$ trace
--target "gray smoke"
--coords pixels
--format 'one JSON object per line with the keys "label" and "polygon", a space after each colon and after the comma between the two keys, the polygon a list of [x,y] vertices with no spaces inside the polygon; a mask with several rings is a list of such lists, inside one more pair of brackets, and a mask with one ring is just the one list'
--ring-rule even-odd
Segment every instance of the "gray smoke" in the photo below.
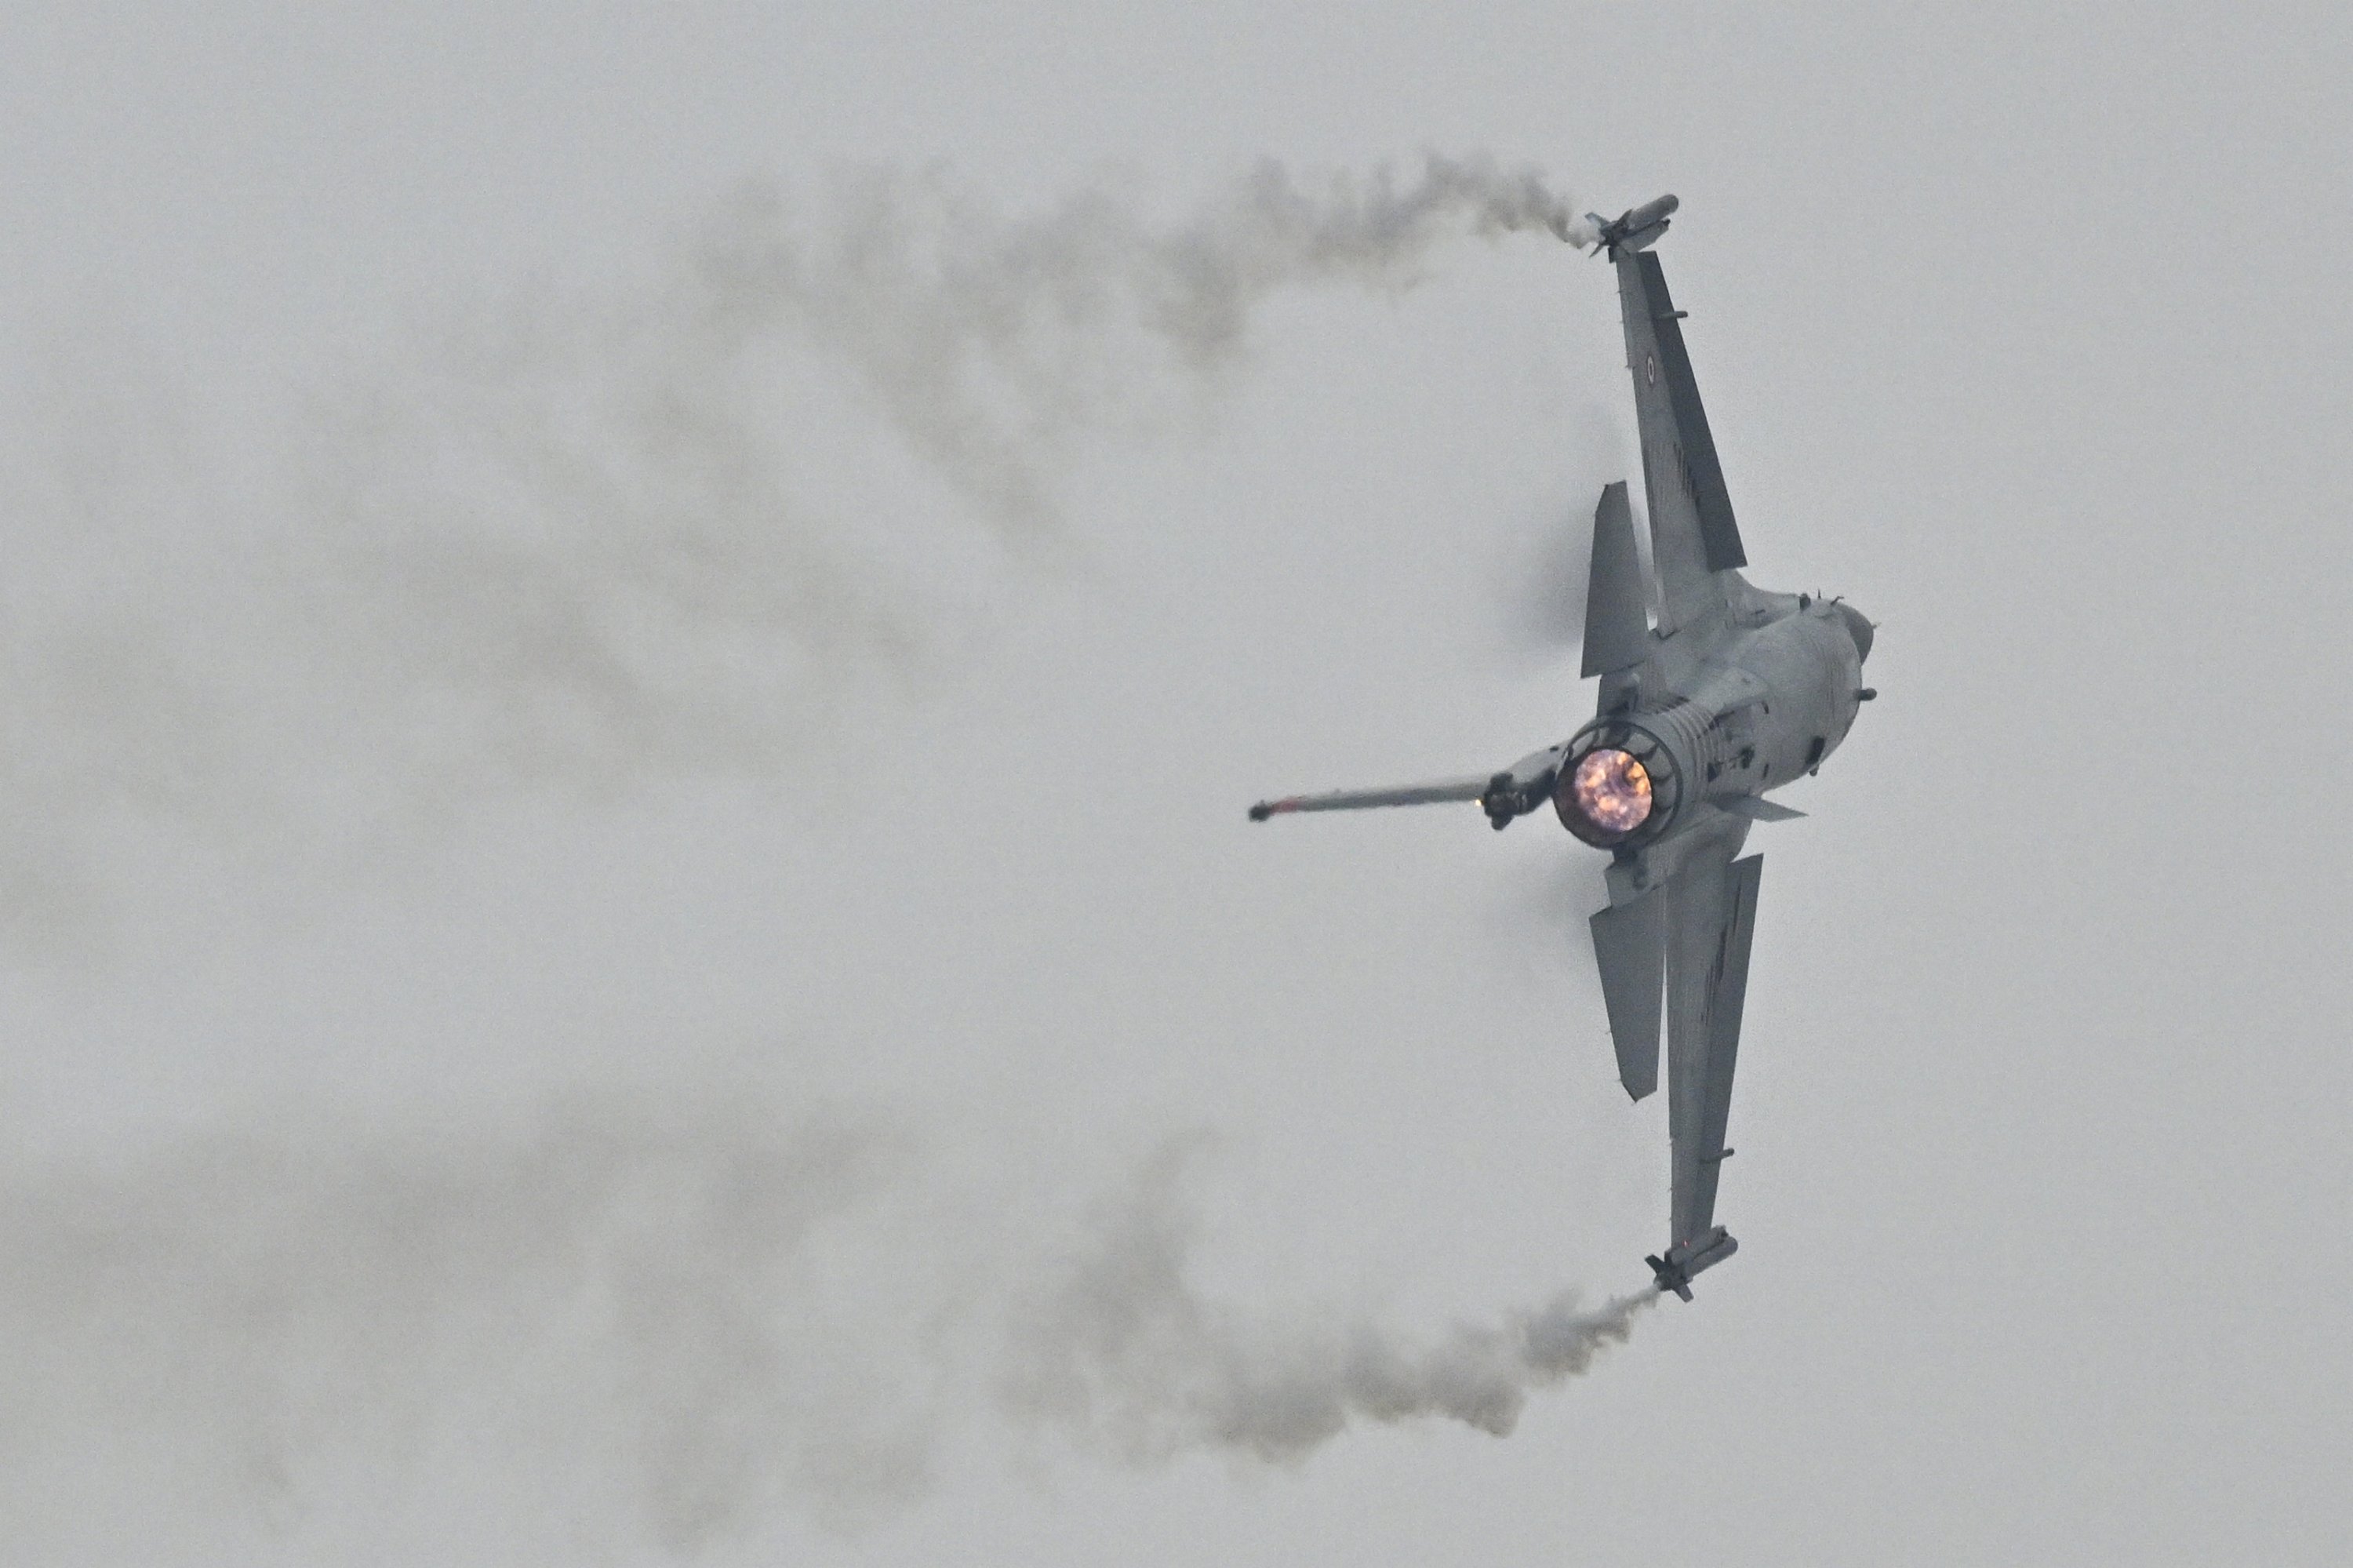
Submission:
{"label": "gray smoke", "polygon": [[748,196],[700,252],[706,315],[723,333],[750,334],[788,324],[834,354],[915,447],[982,510],[1016,532],[1053,526],[1052,471],[1073,436],[1133,415],[1165,391],[1171,371],[1198,377],[1228,365],[1242,348],[1256,308],[1280,289],[1336,283],[1386,290],[1408,285],[1443,239],[1545,229],[1576,244],[1590,243],[1590,230],[1538,172],[1430,154],[1416,176],[1331,175],[1303,182],[1272,161],[1177,222],[1155,225],[1113,188],[1082,189],[1035,217],[1009,222],[939,175],[868,171],[837,180],[829,206],[803,222],[775,195]]}
{"label": "gray smoke", "polygon": [[11,1171],[0,1183],[0,1507],[20,1545],[101,1558],[158,1527],[236,1537],[259,1523],[300,1539],[312,1522],[383,1531],[417,1510],[491,1510],[544,1551],[551,1528],[639,1539],[684,1557],[790,1513],[851,1529],[920,1498],[947,1461],[956,1431],[1005,1417],[1060,1433],[1105,1457],[1138,1463],[1191,1449],[1293,1461],[1354,1422],[1447,1417],[1499,1436],[1510,1432],[1529,1393],[1583,1371],[1601,1347],[1624,1340],[1648,1294],[1583,1312],[1567,1297],[1543,1309],[1418,1345],[1360,1321],[1345,1331],[1251,1321],[1203,1298],[1186,1276],[1201,1230],[1183,1187],[1190,1144],[1171,1145],[1075,1218],[1058,1221],[1048,1195],[997,1190],[903,1117],[582,1097],[539,1118],[366,1129],[322,1124],[206,1139],[110,1169]]}
{"label": "gray smoke", "polygon": [[[588,1473],[618,1501],[590,1511],[681,1551],[700,1546],[780,1492],[851,1518],[921,1488],[929,1432],[920,1363],[859,1326],[889,1298],[833,1299],[831,1287],[900,1268],[913,1221],[901,1210],[917,1156],[898,1130],[869,1121],[582,1101],[536,1125],[364,1130],[327,1127],[213,1139],[110,1172],[13,1172],[0,1191],[0,1325],[10,1351],[0,1362],[0,1501],[19,1531],[49,1512],[56,1531],[79,1537],[140,1515],[145,1453],[167,1456],[179,1505],[294,1525],[360,1471],[430,1491],[454,1484],[435,1452],[471,1435],[512,1474]],[[867,1351],[862,1364],[842,1365],[816,1350],[834,1340]]]}
{"label": "gray smoke", "polygon": [[[0,388],[0,948],[14,961],[78,948],[126,896],[222,918],[235,875],[281,892],[355,842],[413,836],[487,799],[543,790],[599,803],[692,780],[803,777],[862,711],[929,684],[1015,585],[1084,549],[1064,491],[1091,444],[1175,429],[1246,360],[1253,313],[1285,287],[1406,288],[1450,238],[1577,227],[1542,180],[1479,160],[1430,159],[1411,174],[1298,178],[1271,164],[1166,222],[1108,185],[1011,217],[936,172],[848,171],[814,193],[746,192],[628,285],[540,289],[437,312],[431,325],[321,363],[237,377],[142,351],[65,344],[67,370]],[[372,1528],[395,1512],[630,1534],[687,1555],[786,1510],[854,1525],[925,1491],[961,1427],[1014,1418],[1129,1459],[1200,1448],[1293,1458],[1354,1421],[1444,1415],[1504,1432],[1528,1392],[1575,1372],[1641,1305],[1550,1308],[1432,1341],[1257,1323],[1197,1291],[1180,1161],[1156,1160],[1082,1220],[1058,1226],[1057,1196],[1002,1192],[902,1117],[831,1114],[691,1093],[672,1100],[585,1097],[538,1118],[357,1128],[305,1112],[93,1168],[0,1166],[0,1515],[27,1559],[127,1561],[163,1539],[201,1561],[200,1519],[260,1517],[286,1531]],[[562,1550],[542,1532],[511,1542],[512,1561]],[[353,1557],[404,1554],[371,1537]]]}
{"label": "gray smoke", "polygon": [[237,853],[303,857],[432,823],[470,801],[527,789],[609,800],[677,779],[767,780],[821,760],[856,715],[881,698],[925,690],[1006,590],[1084,543],[1061,494],[1072,463],[1099,443],[1177,429],[1240,363],[1260,303],[1287,287],[1405,288],[1449,238],[1536,230],[1582,237],[1572,206],[1534,172],[1433,154],[1410,174],[1295,175],[1272,163],[1166,221],[1109,183],[1012,216],[935,170],[849,169],[813,191],[745,190],[628,283],[538,287],[432,310],[428,323],[369,347],[241,374],[132,344],[59,342],[53,371],[0,385],[0,938],[21,951],[102,915],[107,891],[90,869],[109,835],[154,827]]}
{"label": "gray smoke", "polygon": [[1200,1297],[1185,1279],[1198,1225],[1181,1192],[1187,1150],[1176,1146],[1145,1165],[1119,1199],[1102,1212],[1086,1249],[1066,1261],[1047,1288],[1025,1298],[1017,1327],[1018,1355],[1001,1387],[1010,1408],[1027,1419],[1141,1462],[1196,1450],[1232,1451],[1271,1461],[1297,1461],[1356,1422],[1393,1423],[1440,1416],[1502,1437],[1514,1431],[1529,1393],[1583,1372],[1603,1348],[1627,1340],[1636,1316],[1657,1300],[1654,1288],[1586,1309],[1573,1292],[1494,1326],[1458,1326],[1436,1342],[1414,1343],[1372,1323],[1291,1325],[1260,1322]]}

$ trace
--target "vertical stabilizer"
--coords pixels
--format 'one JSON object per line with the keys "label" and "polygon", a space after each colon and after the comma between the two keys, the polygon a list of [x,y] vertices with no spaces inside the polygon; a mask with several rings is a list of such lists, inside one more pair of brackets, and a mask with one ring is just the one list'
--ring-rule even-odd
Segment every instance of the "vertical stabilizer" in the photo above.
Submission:
{"label": "vertical stabilizer", "polygon": [[1588,678],[1627,669],[1643,662],[1649,651],[1645,586],[1631,519],[1627,483],[1622,481],[1606,485],[1596,511],[1587,599],[1582,674]]}
{"label": "vertical stabilizer", "polygon": [[1622,1084],[1635,1101],[1651,1094],[1657,1088],[1661,1021],[1670,898],[1664,891],[1654,891],[1633,901],[1604,908],[1591,916],[1590,927]]}

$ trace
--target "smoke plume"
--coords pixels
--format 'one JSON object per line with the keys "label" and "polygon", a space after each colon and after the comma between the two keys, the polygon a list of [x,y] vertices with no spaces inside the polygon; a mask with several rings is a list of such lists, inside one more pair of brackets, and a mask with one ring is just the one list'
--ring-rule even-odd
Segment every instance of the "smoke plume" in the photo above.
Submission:
{"label": "smoke plume", "polygon": [[[1345,1331],[1250,1320],[1200,1294],[1187,1276],[1203,1231],[1183,1182],[1193,1141],[1174,1143],[1064,1220],[1044,1194],[996,1189],[906,1118],[582,1096],[535,1119],[364,1129],[325,1126],[204,1140],[110,1169],[15,1171],[0,1181],[1,1504],[20,1541],[94,1550],[204,1519],[227,1538],[259,1523],[298,1539],[314,1519],[380,1532],[414,1510],[500,1508],[544,1548],[551,1526],[628,1534],[685,1557],[790,1512],[850,1529],[917,1499],[936,1479],[958,1431],[1004,1421],[1048,1429],[1116,1462],[1155,1462],[1190,1450],[1294,1462],[1354,1422],[1446,1417],[1498,1436],[1510,1433],[1529,1393],[1582,1372],[1602,1347],[1624,1340],[1648,1293],[1583,1312],[1572,1299],[1422,1344],[1360,1320]],[[486,1461],[511,1495],[476,1497]]]}
{"label": "smoke plume", "polygon": [[481,798],[532,789],[608,800],[671,779],[768,780],[821,759],[847,717],[881,697],[926,689],[1011,585],[1084,543],[1062,494],[1072,462],[1103,441],[1163,433],[1232,376],[1260,304],[1285,288],[1405,288],[1449,239],[1535,230],[1584,238],[1571,204],[1534,172],[1434,154],[1409,174],[1297,175],[1271,162],[1174,218],[1156,218],[1110,182],[1012,216],[938,170],[846,169],[810,191],[744,190],[625,284],[520,289],[496,300],[440,302],[413,332],[301,364],[239,372],[160,353],[60,343],[54,374],[0,389],[0,788],[12,805],[0,836],[1,939],[31,948],[104,904],[89,869],[111,827],[161,823],[193,841],[300,857],[354,837],[406,831]]}
{"label": "smoke plume", "polygon": [[1586,1309],[1573,1292],[1492,1327],[1458,1326],[1433,1344],[1402,1340],[1374,1324],[1294,1326],[1253,1322],[1196,1294],[1184,1278],[1198,1223],[1181,1197],[1182,1148],[1150,1160],[1099,1218],[1087,1252],[1068,1261],[1049,1289],[1026,1299],[1017,1328],[1018,1355],[1003,1386],[1010,1406],[1024,1416],[1137,1460],[1163,1459],[1188,1450],[1227,1450],[1273,1461],[1298,1460],[1356,1422],[1394,1423],[1439,1416],[1500,1436],[1513,1432],[1529,1393],[1584,1372],[1602,1348],[1627,1340],[1636,1315],[1657,1300],[1654,1288]]}
{"label": "smoke plume", "polygon": [[[811,191],[744,191],[626,285],[542,288],[438,307],[412,333],[252,375],[72,344],[58,375],[0,388],[0,952],[22,968],[135,902],[226,925],[230,872],[282,892],[354,842],[412,837],[484,800],[550,793],[594,807],[690,780],[772,781],[819,770],[842,726],[933,683],[1012,591],[1086,547],[1070,479],[1093,446],[1177,429],[1246,364],[1255,313],[1285,288],[1404,289],[1454,239],[1580,230],[1565,196],[1487,160],[1431,157],[1409,173],[1301,177],[1270,164],[1171,219],[1107,183],[1010,217],[937,171],[849,170]],[[250,1519],[305,1542],[349,1528],[353,1560],[448,1560],[388,1520],[514,1521],[506,1560],[606,1560],[622,1534],[689,1556],[786,1512],[854,1526],[924,1495],[967,1430],[1037,1429],[1125,1462],[1199,1451],[1294,1461],[1352,1424],[1441,1417],[1504,1434],[1527,1399],[1624,1337],[1646,1297],[1581,1311],[1572,1300],[1424,1340],[1344,1310],[1334,1328],[1258,1320],[1199,1291],[1183,1157],[1159,1155],[1074,1214],[1059,1189],[1006,1191],[997,1150],[969,1157],[906,1118],[728,1099],[703,1086],[669,1098],[584,1094],[543,1115],[359,1127],[295,1112],[97,1165],[0,1164],[0,1517],[27,1558],[237,1560]],[[268,955],[247,1002],[195,992],[285,1028]],[[555,983],[596,959],[562,954]]]}
{"label": "smoke plume", "polygon": [[[358,1471],[403,1476],[423,1491],[454,1484],[436,1449],[471,1435],[524,1476],[585,1469],[628,1500],[623,1520],[677,1550],[698,1546],[781,1490],[852,1516],[920,1486],[927,1425],[913,1367],[859,1332],[826,1277],[894,1267],[912,1235],[892,1204],[908,1185],[913,1150],[886,1125],[819,1116],[768,1122],[745,1113],[581,1100],[536,1125],[364,1130],[328,1127],[206,1140],[108,1172],[14,1172],[0,1190],[0,1324],[12,1350],[0,1367],[5,1512],[19,1527],[56,1508],[66,1533],[139,1515],[142,1451],[167,1453],[182,1505],[295,1524]],[[841,1366],[813,1349],[837,1336],[870,1352],[862,1365]]]}

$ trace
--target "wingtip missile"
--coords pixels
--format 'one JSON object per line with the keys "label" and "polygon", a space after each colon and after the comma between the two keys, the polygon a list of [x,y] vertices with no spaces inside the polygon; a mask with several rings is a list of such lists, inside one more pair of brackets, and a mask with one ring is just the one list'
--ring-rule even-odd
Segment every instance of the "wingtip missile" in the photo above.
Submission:
{"label": "wingtip missile", "polygon": [[1640,207],[1629,209],[1615,220],[1603,219],[1599,214],[1588,214],[1588,219],[1597,230],[1596,253],[1615,256],[1644,249],[1662,237],[1670,226],[1670,217],[1679,207],[1679,198],[1670,193]]}
{"label": "wingtip missile", "polygon": [[1733,1255],[1737,1249],[1737,1243],[1723,1226],[1715,1227],[1697,1244],[1682,1243],[1669,1248],[1663,1258],[1653,1254],[1644,1259],[1652,1270],[1659,1290],[1671,1291],[1686,1303],[1692,1299],[1691,1282],[1695,1276]]}

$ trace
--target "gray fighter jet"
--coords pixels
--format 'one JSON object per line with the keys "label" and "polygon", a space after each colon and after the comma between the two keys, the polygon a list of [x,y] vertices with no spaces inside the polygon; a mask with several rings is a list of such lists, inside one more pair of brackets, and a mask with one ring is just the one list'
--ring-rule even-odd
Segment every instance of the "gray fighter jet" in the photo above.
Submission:
{"label": "gray fighter jet", "polygon": [[1752,825],[1800,816],[1767,793],[1821,767],[1873,694],[1859,678],[1873,642],[1873,624],[1844,601],[1759,590],[1743,577],[1746,559],[1674,307],[1651,245],[1666,231],[1678,199],[1670,195],[1594,227],[1617,275],[1640,433],[1651,546],[1649,571],[1639,554],[1625,482],[1607,485],[1595,514],[1581,673],[1599,679],[1598,715],[1568,738],[1494,773],[1389,789],[1344,791],[1264,801],[1250,809],[1255,821],[1292,813],[1475,800],[1497,831],[1549,803],[1572,836],[1610,853],[1608,904],[1589,923],[1622,1085],[1637,1101],[1657,1087],[1662,997],[1666,1020],[1672,1159],[1672,1235],[1663,1254],[1647,1258],[1661,1287],[1689,1300],[1692,1277],[1736,1251],[1734,1237],[1713,1221],[1742,1014],[1763,856],[1738,857]]}

